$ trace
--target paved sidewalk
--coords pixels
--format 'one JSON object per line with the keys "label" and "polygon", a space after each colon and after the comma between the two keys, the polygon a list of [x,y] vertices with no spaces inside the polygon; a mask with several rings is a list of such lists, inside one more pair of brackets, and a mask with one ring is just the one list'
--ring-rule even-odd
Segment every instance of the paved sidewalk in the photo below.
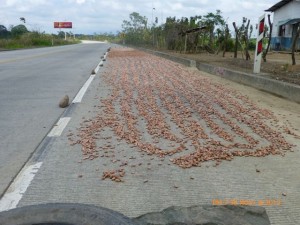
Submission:
{"label": "paved sidewalk", "polygon": [[[272,224],[281,225],[294,225],[299,221],[300,181],[299,165],[300,153],[299,127],[300,105],[273,96],[193,69],[189,69],[173,62],[148,54],[125,48],[116,48],[111,51],[102,71],[97,74],[83,101],[72,114],[71,121],[63,134],[50,146],[42,166],[18,206],[50,202],[88,203],[116,210],[130,217],[135,217],[148,212],[159,211],[170,206],[188,206],[204,204],[244,204],[262,205],[266,208]],[[286,107],[280,109],[279,104]]]}

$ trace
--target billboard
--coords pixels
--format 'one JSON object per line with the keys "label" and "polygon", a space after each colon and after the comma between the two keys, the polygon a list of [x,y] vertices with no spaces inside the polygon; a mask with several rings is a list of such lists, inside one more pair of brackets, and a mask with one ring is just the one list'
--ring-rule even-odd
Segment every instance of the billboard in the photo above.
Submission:
{"label": "billboard", "polygon": [[72,28],[72,22],[54,22],[54,28]]}

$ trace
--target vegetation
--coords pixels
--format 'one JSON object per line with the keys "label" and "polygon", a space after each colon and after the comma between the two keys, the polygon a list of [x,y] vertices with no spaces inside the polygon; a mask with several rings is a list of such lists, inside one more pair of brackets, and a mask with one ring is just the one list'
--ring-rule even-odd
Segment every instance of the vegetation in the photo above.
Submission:
{"label": "vegetation", "polygon": [[[177,17],[167,17],[164,25],[157,26],[157,20],[149,26],[147,26],[147,19],[136,12],[131,13],[129,17],[130,21],[124,20],[122,26],[123,30],[122,32],[124,40],[127,44],[150,46],[158,48],[162,48],[170,50],[183,51],[186,45],[186,50],[190,52],[195,52],[202,49],[208,49],[212,52],[217,51],[222,46],[228,46],[223,44],[223,42],[227,42],[230,37],[230,33],[227,30],[227,35],[226,37],[225,32],[227,25],[225,21],[221,15],[221,11],[217,10],[216,13],[209,13],[203,16],[198,15],[188,18],[175,19]],[[187,31],[198,27],[203,27],[202,32],[193,32],[186,34]]]}
{"label": "vegetation", "polygon": [[119,36],[112,33],[99,33],[101,34],[94,33],[93,35],[77,34],[76,33],[76,38],[80,40],[94,40],[98,41],[107,42],[119,43],[121,40],[121,38]]}
{"label": "vegetation", "polygon": [[[158,49],[171,50],[181,52],[197,53],[203,51],[215,54],[222,52],[223,57],[225,57],[225,53],[229,51],[234,52],[234,58],[237,58],[238,51],[242,52],[242,57],[247,60],[251,59],[249,51],[255,51],[256,45],[256,39],[251,38],[254,30],[250,20],[245,17],[242,18],[242,22],[239,26],[234,21],[231,27],[224,18],[220,9],[215,12],[211,12],[204,15],[196,15],[189,18],[183,17],[179,19],[175,17],[167,17],[164,24],[159,25],[157,16],[154,23],[149,24],[147,18],[136,12],[131,13],[128,20],[124,20],[122,24],[122,30],[119,34],[119,38],[115,37],[112,41],[124,44]],[[270,15],[268,15],[268,24],[265,25],[263,45],[267,47],[263,51],[262,57],[265,63],[271,41],[273,25],[270,19]],[[297,41],[300,36],[300,23],[293,25],[292,50],[291,49],[292,65],[296,65],[295,54],[297,50]]]}
{"label": "vegetation", "polygon": [[[0,24],[0,49],[14,49],[25,48],[40,47],[44,47],[56,45],[62,45],[78,43],[80,42],[78,40],[70,39],[64,40],[64,36],[52,34],[46,34],[43,32],[33,31],[29,31],[26,27],[25,25],[21,24],[20,25],[14,26],[9,30],[4,26]],[[70,33],[68,36],[70,37]]]}
{"label": "vegetation", "polygon": [[[44,47],[62,45],[79,43],[81,39],[82,40],[94,40],[106,42],[120,42],[121,40],[120,35],[115,35],[111,33],[95,34],[91,35],[77,34],[76,35],[71,32],[66,32],[67,40],[65,40],[65,32],[60,31],[56,34],[46,34],[45,32],[33,31],[29,31],[24,24],[21,24],[16,26],[12,26],[9,31],[4,25],[0,25],[0,49],[14,49],[25,48],[40,47]],[[25,23],[25,18],[19,19]]]}
{"label": "vegetation", "polygon": [[236,51],[242,51],[246,61],[250,59],[249,50],[255,50],[256,44],[256,40],[251,38],[253,31],[253,27],[247,18],[242,18],[242,22],[240,26],[235,23],[231,27],[233,31],[230,30],[230,26],[225,19],[224,19],[220,10],[216,10],[215,12],[211,12],[204,15],[196,15],[189,18],[184,17],[179,19],[175,17],[167,17],[165,23],[158,26],[157,19],[151,24],[147,23],[147,18],[136,12],[131,13],[129,16],[129,20],[124,20],[122,24],[122,31],[119,36],[121,42],[131,45],[149,47],[160,49],[172,50],[182,52],[192,52],[194,53],[204,51],[214,54],[221,52],[224,58],[226,51],[238,52]]}

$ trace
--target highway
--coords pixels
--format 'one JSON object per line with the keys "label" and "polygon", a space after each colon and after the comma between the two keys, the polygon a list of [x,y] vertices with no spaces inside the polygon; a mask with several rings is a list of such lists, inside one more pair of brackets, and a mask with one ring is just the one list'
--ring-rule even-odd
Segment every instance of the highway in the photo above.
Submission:
{"label": "highway", "polygon": [[0,178],[0,195],[1,197],[13,179],[47,134],[63,112],[65,110],[58,107],[59,100],[67,93],[71,101],[85,82],[89,77],[92,71],[100,61],[100,57],[107,51],[108,44],[102,43],[84,44],[80,44],[57,47],[7,51],[0,52]]}

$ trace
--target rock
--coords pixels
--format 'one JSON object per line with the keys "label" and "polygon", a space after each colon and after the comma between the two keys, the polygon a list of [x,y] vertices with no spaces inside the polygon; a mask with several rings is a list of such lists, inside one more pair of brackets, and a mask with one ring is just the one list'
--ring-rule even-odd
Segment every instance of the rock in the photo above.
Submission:
{"label": "rock", "polygon": [[171,207],[164,210],[160,212],[149,213],[138,217],[133,219],[134,222],[140,225],[183,225],[206,225],[210,224],[213,225],[271,225],[265,209],[263,207],[253,206],[237,206],[229,205],[219,206],[205,205],[203,206],[181,207]]}
{"label": "rock", "polygon": [[59,105],[59,107],[64,108],[68,106],[69,104],[69,99],[68,95],[66,95],[60,100]]}

